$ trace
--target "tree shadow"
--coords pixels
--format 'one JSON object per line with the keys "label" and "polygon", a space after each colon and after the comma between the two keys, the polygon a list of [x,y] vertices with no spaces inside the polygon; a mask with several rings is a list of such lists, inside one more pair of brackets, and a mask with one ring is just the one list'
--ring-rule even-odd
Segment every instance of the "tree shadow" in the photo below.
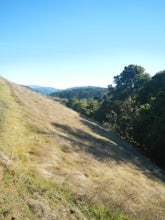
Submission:
{"label": "tree shadow", "polygon": [[[73,149],[77,149],[77,147],[81,150],[94,156],[98,160],[102,161],[108,159],[115,161],[117,163],[125,162],[126,163],[131,163],[137,167],[138,169],[142,171],[144,175],[148,176],[150,178],[156,178],[164,182],[165,182],[165,172],[159,168],[148,159],[139,152],[136,148],[132,146],[126,141],[113,132],[108,131],[104,129],[98,124],[88,120],[82,117],[81,121],[86,127],[90,129],[91,133],[81,129],[77,129],[71,126],[66,125],[53,122],[52,124],[54,127],[62,132],[59,136],[64,139],[68,141],[72,144]],[[62,134],[62,133],[67,134],[67,136]]]}

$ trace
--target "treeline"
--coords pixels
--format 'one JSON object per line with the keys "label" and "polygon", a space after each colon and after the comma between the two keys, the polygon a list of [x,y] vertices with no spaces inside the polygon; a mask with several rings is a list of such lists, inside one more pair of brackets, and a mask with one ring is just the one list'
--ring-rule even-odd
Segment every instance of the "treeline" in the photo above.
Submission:
{"label": "treeline", "polygon": [[143,67],[135,65],[130,65],[125,67],[122,73],[114,77],[115,86],[108,86],[108,91],[106,94],[102,93],[98,98],[87,98],[79,99],[75,97],[70,98],[67,104],[70,107],[81,113],[98,121],[104,124],[107,128],[115,130],[115,131],[142,150],[145,154],[155,161],[160,165],[165,167],[165,71],[162,71],[156,74],[152,77],[146,73]]}
{"label": "treeline", "polygon": [[87,99],[95,97],[99,97],[103,94],[101,93],[107,92],[107,88],[95,87],[83,87],[81,88],[73,88],[65,90],[58,92],[52,93],[51,96],[62,98],[66,98],[69,99],[73,97],[76,97],[78,99],[86,98]]}

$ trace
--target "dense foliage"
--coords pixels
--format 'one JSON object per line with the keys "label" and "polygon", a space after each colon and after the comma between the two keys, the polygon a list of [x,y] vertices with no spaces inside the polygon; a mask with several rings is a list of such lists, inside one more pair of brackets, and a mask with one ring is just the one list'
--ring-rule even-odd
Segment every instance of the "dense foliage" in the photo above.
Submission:
{"label": "dense foliage", "polygon": [[122,73],[114,77],[115,87],[109,86],[108,89],[108,93],[105,94],[96,99],[91,98],[89,99],[85,98],[81,99],[81,96],[70,98],[67,105],[79,112],[96,120],[101,122],[109,128],[114,130],[139,148],[160,165],[165,167],[165,119],[165,71],[160,72],[152,77],[146,73],[143,67],[135,65],[130,65],[125,67]]}
{"label": "dense foliage", "polygon": [[85,98],[86,99],[99,97],[103,94],[101,93],[107,92],[107,89],[106,88],[96,87],[83,87],[81,88],[77,88],[69,89],[58,92],[52,93],[51,96],[53,96],[61,98],[65,98],[69,99],[73,97],[76,97],[77,99],[81,99]]}
{"label": "dense foliage", "polygon": [[100,107],[100,104],[98,100],[93,98],[85,99],[87,98],[80,99],[80,100],[74,96],[75,97],[70,98],[67,104],[67,106],[73,109],[82,114],[91,118],[94,118],[96,114]]}

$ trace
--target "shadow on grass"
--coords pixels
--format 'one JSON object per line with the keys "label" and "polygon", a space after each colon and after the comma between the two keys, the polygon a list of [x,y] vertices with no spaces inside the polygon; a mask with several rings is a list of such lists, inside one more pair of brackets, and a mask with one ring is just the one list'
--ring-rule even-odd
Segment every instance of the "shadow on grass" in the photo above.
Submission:
{"label": "shadow on grass", "polygon": [[52,125],[57,129],[69,135],[67,136],[61,134],[60,137],[72,143],[73,151],[75,145],[75,148],[79,147],[79,149],[93,155],[95,157],[99,160],[103,160],[108,159],[115,161],[117,163],[124,162],[133,164],[147,176],[150,178],[156,178],[164,182],[165,182],[165,172],[152,163],[151,163],[149,159],[145,158],[137,149],[132,146],[126,141],[114,133],[106,130],[97,124],[90,121],[82,118],[81,122],[92,131],[89,134],[87,131],[80,129],[75,129],[74,127],[53,122]]}

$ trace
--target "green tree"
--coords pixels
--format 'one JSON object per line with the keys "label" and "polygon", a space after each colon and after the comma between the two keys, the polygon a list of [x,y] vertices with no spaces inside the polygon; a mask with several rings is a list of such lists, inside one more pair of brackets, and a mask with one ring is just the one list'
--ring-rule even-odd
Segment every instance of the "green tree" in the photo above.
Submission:
{"label": "green tree", "polygon": [[130,140],[130,141],[134,141],[132,135],[132,129],[133,120],[137,113],[138,106],[137,105],[137,100],[139,92],[140,92],[150,79],[150,78],[149,74],[145,73],[145,71],[143,67],[135,65],[130,65],[126,67],[125,67],[122,73],[121,74],[114,77],[114,81],[116,85],[115,87],[109,86],[108,89],[108,93],[106,101],[106,107],[103,108],[106,109],[106,120],[110,125],[110,126],[123,136]]}
{"label": "green tree", "polygon": [[162,72],[157,73],[147,85],[140,92],[138,101],[140,105],[138,110],[138,114],[135,120],[134,121],[133,130],[133,134],[134,138],[139,146],[141,148],[152,158],[158,163],[164,166],[165,168],[165,138],[164,140],[165,132],[165,125],[164,127],[165,121],[165,71],[160,71]]}

